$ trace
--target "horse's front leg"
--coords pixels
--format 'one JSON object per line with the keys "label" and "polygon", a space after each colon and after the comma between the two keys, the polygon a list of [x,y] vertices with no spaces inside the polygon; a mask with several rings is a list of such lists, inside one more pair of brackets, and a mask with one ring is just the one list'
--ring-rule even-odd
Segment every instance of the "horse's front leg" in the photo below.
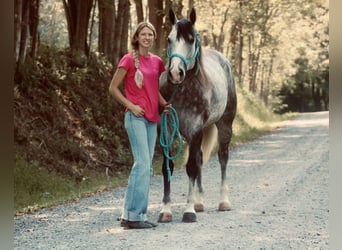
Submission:
{"label": "horse's front leg", "polygon": [[[164,188],[163,205],[161,212],[160,211],[158,222],[163,222],[161,223],[170,222],[172,221],[171,200],[170,195],[171,179],[169,182],[168,178],[168,174],[166,161],[168,160],[164,155],[162,170],[163,176]],[[169,160],[169,166],[172,177],[174,166],[174,165],[173,161]]]}
{"label": "horse's front leg", "polygon": [[187,204],[183,217],[182,222],[196,222],[196,215],[195,206],[196,202],[195,183],[196,179],[202,174],[200,172],[203,161],[201,148],[202,132],[199,132],[193,139],[190,144],[189,151],[189,157],[187,162],[186,167],[187,174],[189,178],[189,187],[188,191]]}

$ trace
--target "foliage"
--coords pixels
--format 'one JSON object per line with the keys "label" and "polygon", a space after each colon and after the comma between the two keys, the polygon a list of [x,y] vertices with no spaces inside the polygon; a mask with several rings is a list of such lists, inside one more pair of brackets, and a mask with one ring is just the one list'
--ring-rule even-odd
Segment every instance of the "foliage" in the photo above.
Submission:
{"label": "foliage", "polygon": [[48,169],[71,176],[79,181],[83,178],[83,171],[91,169],[104,173],[107,167],[110,175],[125,168],[131,159],[127,138],[123,129],[122,120],[124,109],[109,96],[108,88],[112,74],[112,69],[109,63],[99,55],[93,54],[87,59],[87,64],[83,67],[73,66],[70,51],[41,46],[37,60],[18,66],[15,73],[14,130],[15,152],[25,157],[27,161],[35,160]]}
{"label": "foliage", "polygon": [[302,49],[301,56],[296,59],[295,63],[297,70],[283,85],[279,93],[279,97],[282,99],[283,107],[277,111],[281,113],[292,111],[293,112],[309,112],[327,110],[329,106],[328,88],[329,82],[329,68],[321,69],[314,68],[309,64],[309,60],[306,58],[305,51]]}
{"label": "foliage", "polygon": [[263,134],[268,132],[279,126],[279,123],[284,120],[289,119],[294,116],[291,114],[287,114],[281,116],[273,113],[271,109],[266,106],[259,98],[245,89],[238,86],[237,89],[237,114],[233,124],[233,136],[231,144],[234,146],[241,144],[256,138]]}
{"label": "foliage", "polygon": [[66,48],[68,44],[68,31],[63,6],[63,1],[40,0],[40,9],[39,28],[38,26],[41,41],[54,47]]}

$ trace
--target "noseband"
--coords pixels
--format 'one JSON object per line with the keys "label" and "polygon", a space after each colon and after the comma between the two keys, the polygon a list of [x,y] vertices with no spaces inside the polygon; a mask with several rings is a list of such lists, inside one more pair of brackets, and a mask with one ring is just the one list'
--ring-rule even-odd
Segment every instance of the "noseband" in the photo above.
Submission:
{"label": "noseband", "polygon": [[199,55],[200,41],[200,36],[198,32],[196,32],[196,36],[195,51],[191,58],[187,59],[182,55],[178,53],[172,53],[171,55],[168,47],[167,52],[167,56],[169,59],[170,60],[175,57],[177,57],[181,59],[185,66],[186,70],[187,71],[189,64],[197,59],[198,59]]}

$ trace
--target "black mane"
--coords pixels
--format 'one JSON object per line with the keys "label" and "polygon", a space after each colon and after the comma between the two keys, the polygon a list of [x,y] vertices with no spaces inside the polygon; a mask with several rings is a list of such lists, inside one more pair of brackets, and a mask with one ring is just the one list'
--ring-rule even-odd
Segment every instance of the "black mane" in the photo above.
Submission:
{"label": "black mane", "polygon": [[195,38],[195,32],[193,26],[190,21],[189,21],[186,19],[182,19],[178,21],[176,25],[177,31],[177,39],[178,41],[181,37],[182,38],[188,43],[193,43]]}

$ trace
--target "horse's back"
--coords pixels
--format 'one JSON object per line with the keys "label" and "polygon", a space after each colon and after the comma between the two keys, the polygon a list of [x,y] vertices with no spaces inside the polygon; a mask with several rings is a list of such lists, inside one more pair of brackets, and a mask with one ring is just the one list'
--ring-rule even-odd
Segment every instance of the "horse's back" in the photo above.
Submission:
{"label": "horse's back", "polygon": [[[223,54],[216,50],[210,49],[202,49],[202,59],[203,69],[207,77],[208,81],[210,81],[213,88],[217,95],[216,99],[220,101],[220,106],[225,105],[225,115],[229,115],[233,120],[236,112],[236,93],[234,79],[232,71],[232,67],[229,61]],[[225,100],[224,105],[222,102],[222,100]]]}
{"label": "horse's back", "polygon": [[231,67],[231,65],[229,61],[223,54],[216,50],[210,49],[202,49],[202,63],[205,74],[209,77],[209,81],[212,77],[217,83],[213,84],[225,83],[227,88],[229,84],[233,84],[233,77]]}

